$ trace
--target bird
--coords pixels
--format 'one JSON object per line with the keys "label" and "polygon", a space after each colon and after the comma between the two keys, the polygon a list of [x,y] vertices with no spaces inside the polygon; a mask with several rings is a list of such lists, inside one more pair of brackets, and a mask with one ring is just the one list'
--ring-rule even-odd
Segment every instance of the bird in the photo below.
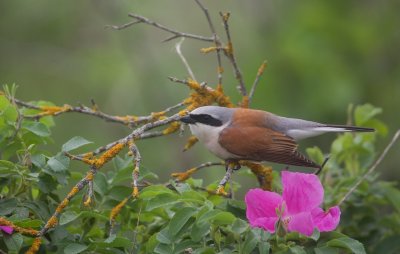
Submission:
{"label": "bird", "polygon": [[324,164],[321,165],[313,161],[298,151],[298,141],[307,138],[330,132],[373,132],[374,128],[330,124],[326,124],[294,118],[283,117],[266,111],[246,108],[230,108],[218,106],[203,106],[195,109],[179,120],[182,122],[188,124],[192,133],[199,141],[203,143],[208,150],[221,159],[227,162],[245,160],[259,162],[271,162],[281,164],[314,168],[321,170]]}

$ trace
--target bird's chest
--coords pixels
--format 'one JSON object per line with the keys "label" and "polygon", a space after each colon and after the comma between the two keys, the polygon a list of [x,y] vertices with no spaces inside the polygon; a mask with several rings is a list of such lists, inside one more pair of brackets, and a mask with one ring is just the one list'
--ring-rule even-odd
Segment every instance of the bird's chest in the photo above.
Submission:
{"label": "bird's chest", "polygon": [[220,132],[226,127],[224,126],[216,127],[212,127],[202,124],[197,124],[193,125],[190,125],[190,127],[192,134],[196,136],[199,140],[199,141],[203,143],[207,149],[220,158],[225,160],[234,158],[235,156],[229,152],[219,144],[219,138]]}

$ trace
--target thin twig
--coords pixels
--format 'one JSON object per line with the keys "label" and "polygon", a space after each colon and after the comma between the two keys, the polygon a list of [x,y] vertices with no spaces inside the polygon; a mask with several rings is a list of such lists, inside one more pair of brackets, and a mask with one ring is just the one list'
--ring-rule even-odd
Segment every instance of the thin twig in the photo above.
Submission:
{"label": "thin twig", "polygon": [[261,64],[261,65],[258,70],[257,74],[250,91],[248,99],[248,104],[250,105],[252,99],[254,95],[256,89],[258,85],[260,78],[262,75],[265,69],[267,63],[266,60]]}
{"label": "thin twig", "polygon": [[195,1],[202,10],[203,11],[209,25],[210,29],[211,30],[215,46],[216,46],[216,51],[218,67],[217,66],[218,84],[221,85],[222,85],[222,77],[223,69],[222,64],[220,50],[221,52],[221,43],[218,37],[214,26],[209,14],[208,9],[204,7],[204,5],[199,1],[201,0],[195,0]]}
{"label": "thin twig", "polygon": [[386,147],[380,156],[375,162],[369,170],[355,183],[355,185],[350,188],[350,189],[338,203],[337,205],[340,206],[356,189],[366,178],[366,177],[372,173],[381,162],[384,158],[388,152],[400,136],[400,128],[395,134],[390,142]]}
{"label": "thin twig", "polygon": [[230,33],[229,26],[228,22],[230,14],[228,13],[224,13],[220,12],[220,15],[223,21],[223,23],[225,30],[228,42],[226,49],[224,51],[225,54],[230,61],[234,69],[235,74],[235,78],[238,80],[239,84],[238,89],[241,95],[243,96],[247,96],[247,93],[242,74],[238,66],[236,58],[234,53],[233,46]]}
{"label": "thin twig", "polygon": [[181,40],[177,43],[175,44],[175,48],[178,55],[183,63],[191,78],[191,79],[196,80],[195,76],[191,68],[186,59],[182,53],[181,48],[181,46],[185,38],[181,38]]}
{"label": "thin twig", "polygon": [[51,115],[52,116],[58,116],[62,114],[70,112],[74,112],[93,116],[98,117],[104,120],[109,122],[113,122],[122,124],[127,125],[132,128],[139,125],[152,121],[157,120],[161,116],[178,108],[184,105],[182,102],[175,105],[167,108],[162,111],[153,113],[147,116],[135,116],[131,115],[123,116],[116,116],[105,113],[99,110],[97,104],[94,103],[93,107],[88,107],[82,104],[76,107],[73,107],[69,105],[65,105],[62,107],[54,107],[60,109],[56,111],[47,111],[46,106],[37,106],[33,104],[21,101],[22,100],[15,99],[15,104],[28,108],[30,108],[43,111],[39,113],[34,115],[23,115],[23,118],[28,119],[33,119],[37,120],[43,117]]}
{"label": "thin twig", "polygon": [[[163,41],[168,41],[177,38],[182,37],[194,39],[204,41],[212,42],[215,40],[212,38],[198,35],[180,32],[171,28],[167,27],[163,25],[148,19],[145,17],[133,13],[129,13],[128,16],[135,19],[141,22],[137,22],[134,24],[140,23],[144,23],[173,34],[173,36]],[[122,29],[124,28],[119,28]]]}

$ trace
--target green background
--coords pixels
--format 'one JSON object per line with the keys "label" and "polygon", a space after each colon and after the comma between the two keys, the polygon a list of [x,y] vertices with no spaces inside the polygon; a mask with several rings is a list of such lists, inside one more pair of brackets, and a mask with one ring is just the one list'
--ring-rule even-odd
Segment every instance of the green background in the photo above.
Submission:
{"label": "green background", "polygon": [[[153,1],[55,1],[45,0],[29,1],[0,1],[0,84],[16,83],[19,87],[17,97],[25,101],[46,100],[58,105],[83,103],[88,105],[92,97],[104,112],[117,115],[146,115],[175,104],[184,98],[189,91],[185,87],[168,81],[168,75],[183,79],[189,75],[174,50],[176,41],[161,43],[169,34],[142,24],[120,31],[105,29],[105,25],[119,25],[131,21],[127,14],[131,12],[144,16],[181,31],[209,36],[210,32],[202,12],[193,1],[183,0]],[[270,111],[281,115],[337,124],[346,124],[348,105],[369,103],[383,108],[384,112],[381,119],[389,125],[389,135],[380,141],[382,148],[400,125],[399,109],[400,83],[400,30],[399,1],[255,1],[202,1],[209,10],[220,37],[225,41],[225,36],[218,11],[231,11],[230,26],[236,54],[248,88],[252,83],[258,68],[264,59],[268,60],[268,67],[261,81],[251,107]],[[156,139],[143,141],[138,144],[143,157],[143,166],[155,171],[166,181],[171,172],[194,166],[206,161],[217,161],[199,145],[184,154],[181,150],[187,139],[173,135]],[[65,114],[56,118],[57,127],[53,130],[54,144],[50,144],[55,153],[61,149],[61,145],[74,136],[82,136],[96,143],[91,148],[108,143],[129,133],[129,128],[84,115],[74,114]],[[203,55],[198,50],[211,44],[185,39],[182,49],[198,80],[213,85],[216,81],[216,59],[214,54]],[[399,177],[398,169],[400,146],[396,145],[379,168],[385,178],[394,179]],[[228,93],[236,102],[239,98],[230,65],[224,60],[224,85]],[[302,150],[311,145],[319,145],[326,153],[334,137],[330,134],[301,143]],[[198,176],[210,176],[209,181],[220,179],[225,170],[213,168],[205,171]],[[237,179],[242,183],[255,187],[255,179]],[[81,164],[76,163],[76,170],[86,170]]]}

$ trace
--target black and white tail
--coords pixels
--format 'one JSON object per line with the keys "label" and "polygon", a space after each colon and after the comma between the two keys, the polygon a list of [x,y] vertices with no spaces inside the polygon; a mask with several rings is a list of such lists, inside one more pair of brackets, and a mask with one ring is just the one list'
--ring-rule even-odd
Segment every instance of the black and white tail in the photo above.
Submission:
{"label": "black and white tail", "polygon": [[300,140],[306,138],[315,136],[330,132],[374,132],[375,130],[376,129],[370,128],[353,126],[337,125],[326,125],[320,124],[322,125],[312,126],[304,126],[300,128],[296,128],[288,130],[287,134],[296,140]]}

